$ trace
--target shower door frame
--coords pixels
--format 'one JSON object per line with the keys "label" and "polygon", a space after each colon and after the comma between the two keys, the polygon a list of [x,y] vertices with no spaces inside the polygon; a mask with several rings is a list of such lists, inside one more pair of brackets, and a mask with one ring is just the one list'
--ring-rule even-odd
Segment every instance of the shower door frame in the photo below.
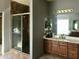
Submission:
{"label": "shower door frame", "polygon": [[[31,13],[22,13],[18,14],[13,14],[12,17],[13,19],[13,16],[21,16],[21,44],[23,41],[23,28],[24,30],[23,25],[23,15],[29,15]],[[23,49],[21,47],[21,53]],[[30,44],[30,43],[29,42],[29,44]],[[23,44],[22,43],[22,45],[23,45]]]}

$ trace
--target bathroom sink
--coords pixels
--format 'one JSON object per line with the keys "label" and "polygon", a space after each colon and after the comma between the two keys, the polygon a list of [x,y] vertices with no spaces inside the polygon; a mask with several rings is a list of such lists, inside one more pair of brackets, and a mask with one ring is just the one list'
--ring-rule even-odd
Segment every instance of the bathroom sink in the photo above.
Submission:
{"label": "bathroom sink", "polygon": [[67,36],[65,40],[67,40],[69,42],[75,43],[79,43],[79,37],[73,37]]}
{"label": "bathroom sink", "polygon": [[66,36],[66,39],[75,39],[79,40],[79,37],[76,37]]}

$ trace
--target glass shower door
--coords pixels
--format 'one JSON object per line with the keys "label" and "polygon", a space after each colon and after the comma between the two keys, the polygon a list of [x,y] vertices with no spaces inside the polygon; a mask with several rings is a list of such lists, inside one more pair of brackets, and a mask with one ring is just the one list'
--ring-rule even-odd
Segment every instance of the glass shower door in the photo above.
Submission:
{"label": "glass shower door", "polygon": [[23,30],[22,26],[23,28],[22,23],[22,16],[13,16],[12,19],[12,47],[20,51],[22,51],[22,28]]}
{"label": "glass shower door", "polygon": [[29,53],[29,15],[14,15],[16,16],[12,16],[12,48],[16,49],[17,50],[21,51],[25,53]]}

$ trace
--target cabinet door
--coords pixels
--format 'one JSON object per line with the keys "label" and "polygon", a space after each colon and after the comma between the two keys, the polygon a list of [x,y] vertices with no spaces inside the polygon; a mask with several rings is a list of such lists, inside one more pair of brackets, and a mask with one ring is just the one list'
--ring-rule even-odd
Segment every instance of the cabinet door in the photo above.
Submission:
{"label": "cabinet door", "polygon": [[58,51],[60,56],[68,57],[67,56],[67,43],[65,42],[59,42],[59,47]]}
{"label": "cabinet door", "polygon": [[45,53],[51,54],[52,48],[51,50],[52,46],[52,41],[50,40],[44,40],[44,49]]}
{"label": "cabinet door", "polygon": [[68,55],[70,59],[77,59],[78,56],[77,55],[78,49],[77,51],[77,46],[78,45],[69,43],[68,46]]}
{"label": "cabinet door", "polygon": [[67,46],[59,46],[59,55],[62,56],[67,57]]}
{"label": "cabinet door", "polygon": [[52,53],[54,54],[58,54],[58,41],[53,41],[52,44],[53,42],[52,47]]}

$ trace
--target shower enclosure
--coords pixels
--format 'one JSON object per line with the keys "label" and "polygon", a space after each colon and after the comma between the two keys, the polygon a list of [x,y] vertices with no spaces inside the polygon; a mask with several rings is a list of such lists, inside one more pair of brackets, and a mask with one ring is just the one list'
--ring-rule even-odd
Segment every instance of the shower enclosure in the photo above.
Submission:
{"label": "shower enclosure", "polygon": [[12,48],[13,48],[26,53],[29,53],[29,14],[26,14],[22,15],[13,15],[12,18]]}

